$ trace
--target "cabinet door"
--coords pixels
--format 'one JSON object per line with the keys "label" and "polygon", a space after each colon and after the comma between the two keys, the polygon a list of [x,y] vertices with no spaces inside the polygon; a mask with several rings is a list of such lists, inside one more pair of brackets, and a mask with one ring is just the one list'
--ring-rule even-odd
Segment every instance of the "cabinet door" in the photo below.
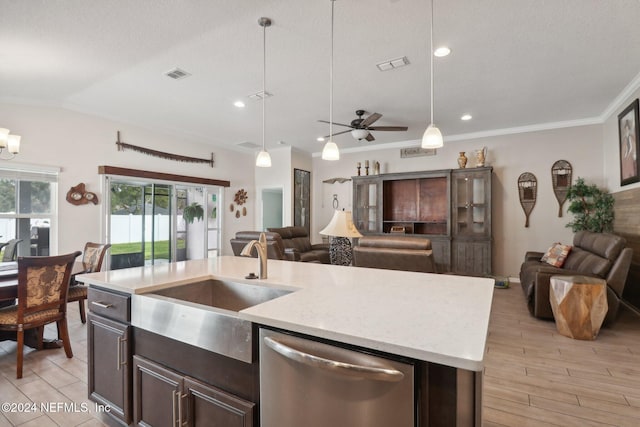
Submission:
{"label": "cabinet door", "polygon": [[453,230],[454,236],[478,237],[491,237],[491,197],[490,190],[491,170],[480,170],[464,172],[456,171],[452,174],[452,199],[453,221]]}
{"label": "cabinet door", "polygon": [[453,268],[455,273],[468,275],[483,276],[492,274],[491,247],[491,240],[458,240],[453,242],[452,259]]}
{"label": "cabinet door", "polygon": [[216,388],[205,384],[185,376],[184,383],[184,390],[188,404],[187,413],[188,426],[227,427],[253,427],[254,423],[253,414],[255,405],[252,403]]}
{"label": "cabinet door", "polygon": [[170,427],[180,424],[181,408],[179,400],[182,396],[181,392],[182,376],[159,365],[138,356],[133,356],[133,389],[134,423],[139,426]]}
{"label": "cabinet door", "polygon": [[90,399],[101,404],[110,405],[110,414],[127,424],[131,423],[131,409],[130,405],[131,387],[131,349],[130,344],[131,326],[126,324],[111,320],[89,313],[88,318],[88,390]]}
{"label": "cabinet door", "polygon": [[355,178],[353,186],[353,219],[357,229],[363,234],[376,233],[381,231],[380,227],[381,221],[380,215],[381,201],[381,195],[380,180],[376,178],[372,179],[359,179]]}

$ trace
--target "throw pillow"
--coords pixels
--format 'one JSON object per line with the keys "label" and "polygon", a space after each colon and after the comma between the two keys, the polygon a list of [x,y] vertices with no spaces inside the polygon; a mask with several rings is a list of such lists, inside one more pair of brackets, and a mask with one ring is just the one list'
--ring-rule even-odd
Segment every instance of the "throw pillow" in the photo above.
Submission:
{"label": "throw pillow", "polygon": [[545,262],[553,266],[560,268],[563,266],[566,259],[572,247],[569,245],[564,245],[558,242],[553,244],[547,251],[540,261]]}

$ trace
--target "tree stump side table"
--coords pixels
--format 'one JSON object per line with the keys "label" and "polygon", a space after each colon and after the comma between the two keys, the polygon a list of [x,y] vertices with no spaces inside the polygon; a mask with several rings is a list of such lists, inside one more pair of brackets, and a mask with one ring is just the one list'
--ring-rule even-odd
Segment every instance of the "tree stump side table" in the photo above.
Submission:
{"label": "tree stump side table", "polygon": [[606,280],[582,276],[552,276],[550,280],[550,301],[558,332],[563,335],[574,339],[587,340],[594,340],[598,334],[608,309],[606,290]]}

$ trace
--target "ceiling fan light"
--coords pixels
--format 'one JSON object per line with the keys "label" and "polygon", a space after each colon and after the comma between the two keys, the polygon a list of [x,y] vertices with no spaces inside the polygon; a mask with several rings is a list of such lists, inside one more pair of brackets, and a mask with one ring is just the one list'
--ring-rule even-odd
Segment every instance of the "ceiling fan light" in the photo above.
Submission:
{"label": "ceiling fan light", "polygon": [[256,160],[256,166],[259,167],[270,167],[272,166],[270,154],[265,150],[259,152],[257,157]]}
{"label": "ceiling fan light", "polygon": [[365,139],[369,134],[369,132],[367,130],[363,129],[355,129],[351,131],[351,134],[355,139],[360,140]]}
{"label": "ceiling fan light", "polygon": [[336,161],[340,159],[339,149],[338,148],[337,144],[332,141],[328,141],[325,145],[322,152],[322,156],[321,156],[323,160],[334,161]]}
{"label": "ceiling fan light", "polygon": [[440,131],[434,124],[430,124],[424,133],[422,141],[421,147],[427,149],[431,149],[443,147],[443,137]]}

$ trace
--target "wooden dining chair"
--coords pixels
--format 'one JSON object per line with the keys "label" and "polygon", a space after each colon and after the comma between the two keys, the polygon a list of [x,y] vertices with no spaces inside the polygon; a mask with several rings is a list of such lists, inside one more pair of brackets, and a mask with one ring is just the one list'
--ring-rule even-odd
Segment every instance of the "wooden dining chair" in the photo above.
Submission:
{"label": "wooden dining chair", "polygon": [[25,330],[38,328],[38,348],[42,349],[42,340],[45,324],[57,322],[58,333],[63,342],[67,358],[73,357],[68,331],[66,315],[67,295],[71,273],[74,261],[82,253],[78,251],[73,253],[65,255],[45,257],[18,257],[18,304],[0,309],[0,330],[9,331],[15,331],[17,335],[17,379],[22,378],[23,370],[23,350]]}
{"label": "wooden dining chair", "polygon": [[[107,250],[112,245],[108,244],[104,244],[88,242],[85,246],[82,263],[87,267],[85,273],[97,272],[101,270],[102,264]],[[73,279],[72,278],[67,301],[72,302],[77,301],[79,305],[79,311],[82,324],[86,323],[85,303],[84,302],[87,298],[87,286],[80,284]]]}
{"label": "wooden dining chair", "polygon": [[2,259],[2,262],[7,262],[14,261],[16,256],[17,250],[17,246],[23,239],[13,239],[6,242],[4,247],[4,251]]}

